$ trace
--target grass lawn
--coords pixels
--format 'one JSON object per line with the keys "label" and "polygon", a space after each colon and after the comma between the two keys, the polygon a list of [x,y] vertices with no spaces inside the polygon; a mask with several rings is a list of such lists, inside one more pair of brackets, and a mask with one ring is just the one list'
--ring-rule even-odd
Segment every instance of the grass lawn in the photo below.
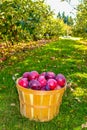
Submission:
{"label": "grass lawn", "polygon": [[[10,57],[5,61],[0,63],[0,130],[87,130],[87,45],[83,42],[72,40],[65,39],[61,39],[61,40],[47,44],[45,46],[34,49],[33,50],[29,49],[20,52]],[[68,84],[68,88],[67,88],[65,93],[64,94],[62,103],[60,107],[60,111],[58,115],[52,120],[48,122],[42,122],[44,123],[39,122],[31,121],[20,115],[19,104],[19,102],[17,90],[15,86],[15,82],[14,79],[16,79],[22,75],[24,71],[33,71],[31,70],[35,70],[40,73],[44,71],[52,71],[56,73],[60,73],[64,74],[67,79]]]}

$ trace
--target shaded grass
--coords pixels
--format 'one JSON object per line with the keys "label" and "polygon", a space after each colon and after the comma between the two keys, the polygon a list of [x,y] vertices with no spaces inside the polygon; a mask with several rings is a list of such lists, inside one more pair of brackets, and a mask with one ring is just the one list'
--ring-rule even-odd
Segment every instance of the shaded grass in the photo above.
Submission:
{"label": "shaded grass", "polygon": [[[70,40],[66,39],[68,40],[60,40],[56,42],[52,42],[42,47],[39,47],[33,50],[29,49],[29,50],[22,51],[12,56],[6,61],[0,65],[1,69],[0,74],[0,130],[55,130],[86,130],[85,125],[83,129],[81,124],[85,124],[87,121],[87,46],[79,41]],[[60,108],[60,113],[52,120],[48,122],[43,122],[43,123],[32,121],[21,116],[20,114],[19,105],[18,94],[15,85],[14,79],[21,76],[25,71],[30,71],[32,70],[36,70],[40,73],[44,71],[52,71],[56,73],[63,73],[67,79],[69,85],[63,97],[63,101]]]}

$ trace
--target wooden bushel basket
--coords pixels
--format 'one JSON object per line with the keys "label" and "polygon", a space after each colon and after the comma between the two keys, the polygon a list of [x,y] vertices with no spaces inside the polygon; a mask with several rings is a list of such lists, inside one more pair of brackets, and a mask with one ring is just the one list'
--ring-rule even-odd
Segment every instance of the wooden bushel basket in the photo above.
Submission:
{"label": "wooden bushel basket", "polygon": [[30,119],[30,120],[34,120],[42,122],[51,120],[52,119],[56,116],[59,112],[60,105],[62,101],[62,97],[66,88],[67,87],[63,87],[63,88],[59,90],[45,91],[36,90],[28,89],[24,88],[19,85],[18,84],[18,80],[17,78],[16,86],[18,91],[20,104],[20,111],[21,115],[22,115]]}

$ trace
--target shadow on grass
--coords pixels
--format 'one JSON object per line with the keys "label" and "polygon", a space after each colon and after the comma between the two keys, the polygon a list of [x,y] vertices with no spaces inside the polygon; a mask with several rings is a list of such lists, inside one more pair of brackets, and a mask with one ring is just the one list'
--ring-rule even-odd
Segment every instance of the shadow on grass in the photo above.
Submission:
{"label": "shadow on grass", "polygon": [[[4,68],[2,68],[0,75],[0,86],[1,84],[0,93],[1,91],[0,98],[0,106],[1,106],[0,110],[1,116],[0,114],[1,130],[54,130],[81,130],[82,128],[82,124],[86,123],[87,119],[87,87],[86,89],[87,83],[87,46],[83,44],[82,45],[79,41],[67,40],[59,40],[61,41],[51,43],[46,45],[46,46],[38,48],[34,50],[24,51],[26,52],[21,52],[10,58],[4,64]],[[21,117],[19,109],[18,93],[15,87],[15,82],[11,79],[16,79],[16,78],[21,76],[25,71],[30,71],[32,70],[36,70],[40,73],[44,71],[52,71],[56,73],[63,73],[67,79],[67,81],[71,83],[70,87],[68,88],[67,89],[63,97],[63,101],[60,108],[60,112],[52,121],[43,123],[31,121],[23,117]]]}

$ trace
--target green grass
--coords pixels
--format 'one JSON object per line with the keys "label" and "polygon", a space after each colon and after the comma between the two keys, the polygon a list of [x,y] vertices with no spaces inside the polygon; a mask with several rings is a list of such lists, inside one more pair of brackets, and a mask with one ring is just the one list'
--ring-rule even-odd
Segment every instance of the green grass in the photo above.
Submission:
{"label": "green grass", "polygon": [[[87,130],[87,126],[85,125],[87,121],[87,45],[78,41],[65,39],[64,41],[63,39],[58,41],[49,43],[42,47],[39,47],[33,50],[29,50],[29,49],[24,52],[15,53],[15,55],[10,57],[7,61],[0,63],[0,115],[0,130]],[[18,94],[16,89],[14,80],[12,79],[15,78],[19,77],[26,71],[30,71],[32,70],[36,70],[40,73],[44,71],[52,71],[56,73],[63,73],[67,79],[67,83],[68,81],[70,87],[67,88],[65,93],[64,94],[62,103],[60,107],[60,111],[58,115],[52,120],[48,122],[42,122],[44,123],[39,122],[31,121],[20,115],[19,104]]]}

